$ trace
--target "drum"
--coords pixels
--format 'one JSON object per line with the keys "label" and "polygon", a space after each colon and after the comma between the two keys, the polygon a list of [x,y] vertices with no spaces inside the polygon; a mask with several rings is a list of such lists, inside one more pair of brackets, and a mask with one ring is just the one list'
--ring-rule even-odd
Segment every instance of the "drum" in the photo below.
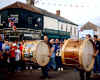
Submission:
{"label": "drum", "polygon": [[48,64],[49,60],[49,56],[48,58],[49,53],[49,49],[47,44],[43,41],[36,40],[34,41],[26,41],[23,46],[23,52],[24,58],[22,59],[26,60],[30,60],[34,62],[39,64],[40,66],[44,66]]}
{"label": "drum", "polygon": [[62,48],[61,55],[62,53],[62,60],[63,64],[67,65],[71,65],[75,67],[77,66],[77,67],[82,69],[86,71],[90,71],[93,67],[95,58],[94,59],[93,55],[95,52],[95,48],[92,41],[90,40],[85,39],[87,40],[82,40],[78,41],[80,40],[76,40],[68,39],[70,40],[66,40]]}

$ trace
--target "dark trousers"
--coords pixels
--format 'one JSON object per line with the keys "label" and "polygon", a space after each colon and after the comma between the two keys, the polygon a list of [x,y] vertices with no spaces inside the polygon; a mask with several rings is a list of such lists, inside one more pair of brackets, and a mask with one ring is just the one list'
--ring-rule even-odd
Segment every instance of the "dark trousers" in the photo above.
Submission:
{"label": "dark trousers", "polygon": [[62,61],[61,56],[56,56],[56,60],[57,68],[61,68],[62,66]]}
{"label": "dark trousers", "polygon": [[10,58],[10,62],[8,71],[11,72],[15,72],[16,67],[15,62],[15,58]]}
{"label": "dark trousers", "polygon": [[100,73],[100,56],[98,54],[95,59],[94,70],[93,68],[94,72],[95,73]]}
{"label": "dark trousers", "polygon": [[42,76],[47,77],[48,77],[48,65],[40,67],[42,68]]}
{"label": "dark trousers", "polygon": [[48,65],[48,69],[52,68],[51,67],[55,70],[56,70],[56,64],[55,57],[51,57],[49,62]]}
{"label": "dark trousers", "polygon": [[3,61],[4,60],[0,59],[0,68],[3,64]]}
{"label": "dark trousers", "polygon": [[90,80],[91,71],[89,72],[85,72],[84,70],[80,70],[80,80]]}
{"label": "dark trousers", "polygon": [[16,71],[19,71],[21,69],[20,62],[21,61],[16,61]]}

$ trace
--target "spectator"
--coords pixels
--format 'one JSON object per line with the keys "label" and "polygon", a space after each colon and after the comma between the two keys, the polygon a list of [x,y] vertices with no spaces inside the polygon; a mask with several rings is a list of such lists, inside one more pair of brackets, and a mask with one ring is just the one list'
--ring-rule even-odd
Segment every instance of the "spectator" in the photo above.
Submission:
{"label": "spectator", "polygon": [[2,47],[3,43],[0,39],[0,51],[2,51]]}
{"label": "spectator", "polygon": [[55,71],[56,69],[56,63],[55,59],[56,55],[54,42],[54,39],[51,39],[50,42],[51,46],[50,51],[51,54],[50,59],[49,65],[48,63],[49,68],[52,67]]}
{"label": "spectator", "polygon": [[18,71],[19,73],[20,69],[20,62],[21,56],[21,52],[19,48],[18,47],[15,51],[15,55],[16,67],[16,71]]}
{"label": "spectator", "polygon": [[15,57],[15,51],[17,48],[16,43],[14,43],[11,45],[10,56],[10,67],[9,71],[11,72],[15,72],[15,67],[16,69],[15,63],[15,59],[16,55]]}
{"label": "spectator", "polygon": [[2,50],[1,52],[0,50],[0,68],[2,66],[3,62]]}
{"label": "spectator", "polygon": [[[60,44],[59,39],[56,39],[55,42],[55,53],[59,52],[60,50]],[[56,54],[56,58],[55,58],[57,66],[56,65],[56,70],[58,70],[58,60],[59,60],[57,55]]]}
{"label": "spectator", "polygon": [[7,41],[5,41],[2,47],[3,53],[3,61],[5,62],[2,62],[6,65],[8,65],[9,61],[9,54],[10,56],[9,52],[10,54],[10,49],[9,42]]}
{"label": "spectator", "polygon": [[58,71],[63,71],[62,61],[61,56],[61,52],[63,44],[62,40],[60,43],[60,47],[57,51],[56,56],[56,61],[58,69]]}
{"label": "spectator", "polygon": [[93,55],[96,57],[95,60],[94,69],[94,73],[100,74],[100,41],[98,41],[98,36],[96,35],[94,35],[94,43],[96,47],[96,53]]}

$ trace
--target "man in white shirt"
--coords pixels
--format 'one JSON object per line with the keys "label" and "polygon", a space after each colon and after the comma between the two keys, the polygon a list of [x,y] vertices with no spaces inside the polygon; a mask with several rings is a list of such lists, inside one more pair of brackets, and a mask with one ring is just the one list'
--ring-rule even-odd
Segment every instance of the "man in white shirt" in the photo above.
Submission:
{"label": "man in white shirt", "polygon": [[15,50],[15,55],[16,55],[15,59],[16,63],[16,71],[19,71],[20,67],[20,65],[21,53],[20,49],[19,48]]}

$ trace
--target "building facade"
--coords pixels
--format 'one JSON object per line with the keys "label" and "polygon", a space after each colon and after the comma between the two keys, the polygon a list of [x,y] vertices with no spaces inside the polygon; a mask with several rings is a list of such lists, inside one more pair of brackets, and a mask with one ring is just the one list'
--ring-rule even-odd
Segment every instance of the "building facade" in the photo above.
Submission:
{"label": "building facade", "polygon": [[[63,39],[70,38],[73,34],[73,36],[77,36],[77,31],[76,29],[78,25],[73,23],[70,21],[64,18],[59,15],[54,14],[42,9],[38,8],[37,7],[28,5],[24,3],[18,2],[16,2],[12,4],[1,9],[0,10],[0,33],[3,34],[10,40],[18,38],[19,40],[28,39],[32,40],[33,39],[41,39],[41,37],[45,36],[43,35],[48,35],[49,38],[58,38]],[[13,19],[14,23],[14,24],[16,27],[16,31],[13,31],[11,27],[8,25],[10,24],[9,19]]]}

